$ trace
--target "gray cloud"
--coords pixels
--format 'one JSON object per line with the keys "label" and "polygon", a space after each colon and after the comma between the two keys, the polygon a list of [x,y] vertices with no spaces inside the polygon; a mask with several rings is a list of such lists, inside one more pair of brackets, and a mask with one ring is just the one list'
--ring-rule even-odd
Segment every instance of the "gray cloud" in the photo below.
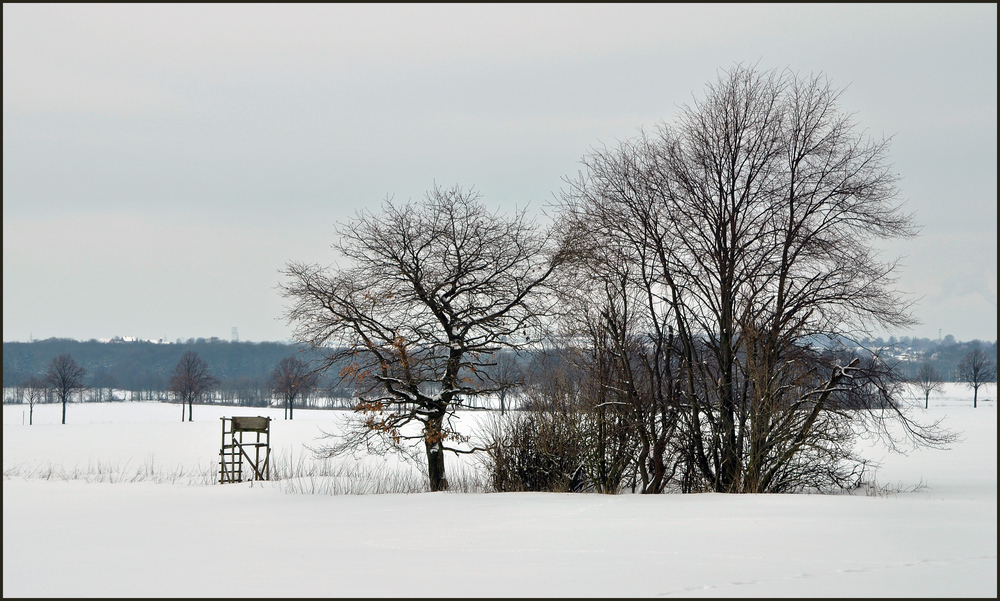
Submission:
{"label": "gray cloud", "polygon": [[227,336],[232,325],[249,339],[287,339],[276,291],[277,268],[290,258],[331,262],[332,225],[392,194],[399,198],[419,197],[433,183],[474,185],[497,207],[542,209],[590,146],[615,142],[676,114],[718,71],[737,62],[826,74],[845,91],[841,102],[873,136],[893,136],[892,153],[907,206],[924,226],[922,238],[887,244],[887,255],[908,255],[899,287],[923,297],[915,312],[925,323],[910,334],[935,337],[939,327],[959,338],[996,338],[996,5],[486,5],[125,5],[4,5],[4,333],[7,340],[56,335],[81,338],[132,335],[146,337]]}

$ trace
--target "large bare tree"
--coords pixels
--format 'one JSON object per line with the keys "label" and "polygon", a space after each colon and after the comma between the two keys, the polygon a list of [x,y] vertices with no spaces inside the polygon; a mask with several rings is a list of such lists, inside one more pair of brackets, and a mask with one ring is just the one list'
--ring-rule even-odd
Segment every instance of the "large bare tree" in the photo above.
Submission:
{"label": "large bare tree", "polygon": [[510,384],[489,380],[490,356],[502,349],[516,349],[530,343],[540,315],[546,311],[543,288],[559,259],[547,236],[522,211],[509,218],[486,210],[478,193],[457,186],[445,189],[435,186],[422,201],[400,205],[387,198],[380,213],[360,211],[355,219],[338,227],[335,247],[351,265],[330,270],[315,265],[289,263],[284,273],[291,279],[283,288],[284,296],[293,302],[286,316],[295,326],[295,339],[327,350],[326,366],[345,365],[338,375],[354,384],[359,393],[355,423],[342,441],[325,449],[332,454],[362,447],[378,451],[408,451],[422,443],[431,491],[446,489],[444,451],[469,452],[474,450],[450,424],[455,411],[477,394],[494,394]]}
{"label": "large bare tree", "polygon": [[[601,327],[610,339],[618,365],[614,393],[638,409],[645,454],[673,453],[680,461],[675,466],[693,482],[686,490],[704,488],[720,492],[759,492],[852,484],[865,462],[854,454],[853,431],[860,423],[894,443],[887,423],[898,420],[911,443],[936,445],[949,439],[932,425],[923,428],[907,417],[899,401],[899,380],[879,357],[823,351],[817,341],[913,325],[907,301],[893,288],[895,263],[881,261],[872,245],[877,240],[915,235],[912,219],[898,208],[895,176],[887,160],[888,141],[869,139],[838,106],[839,93],[822,75],[809,77],[736,65],[708,86],[705,97],[682,109],[676,121],[611,148],[598,149],[583,159],[586,170],[564,195],[565,233],[576,253],[581,295],[595,299],[590,328]],[[642,478],[651,482],[668,467],[665,463]]]}
{"label": "large bare tree", "polygon": [[192,422],[192,411],[193,401],[203,395],[220,382],[210,374],[207,363],[201,359],[196,352],[188,350],[184,353],[173,370],[170,381],[168,390],[181,400],[182,408],[182,423],[184,419],[184,404],[187,404],[187,420]]}
{"label": "large bare tree", "polygon": [[978,346],[974,346],[963,358],[958,365],[958,372],[959,380],[968,384],[974,391],[974,408],[977,408],[978,388],[985,384],[997,382],[997,371],[996,361]]}
{"label": "large bare tree", "polygon": [[308,396],[317,385],[317,374],[310,369],[306,363],[294,356],[290,356],[281,360],[270,375],[268,383],[274,394],[283,400],[285,419],[293,419],[293,409],[296,398]]}
{"label": "large bare tree", "polygon": [[84,379],[86,371],[83,367],[78,365],[69,354],[61,354],[53,359],[44,378],[45,383],[54,391],[62,404],[62,424],[65,424],[66,414],[66,404],[71,395],[76,392],[85,390]]}

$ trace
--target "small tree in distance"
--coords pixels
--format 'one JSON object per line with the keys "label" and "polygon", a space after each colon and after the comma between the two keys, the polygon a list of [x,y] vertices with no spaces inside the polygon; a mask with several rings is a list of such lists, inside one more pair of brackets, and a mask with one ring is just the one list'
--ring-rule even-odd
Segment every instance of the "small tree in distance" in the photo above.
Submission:
{"label": "small tree in distance", "polygon": [[29,425],[33,424],[33,408],[35,404],[43,401],[45,397],[45,383],[37,377],[32,376],[24,384],[25,397],[29,405]]}
{"label": "small tree in distance", "polygon": [[995,383],[997,378],[996,363],[988,354],[976,346],[965,355],[958,365],[959,380],[966,383],[974,390],[974,408],[977,408],[978,388],[984,384]]}
{"label": "small tree in distance", "polygon": [[83,382],[86,371],[83,367],[79,366],[69,354],[61,354],[52,360],[45,377],[45,383],[53,389],[62,404],[62,424],[65,424],[67,399],[75,392],[82,391],[86,388]]}
{"label": "small tree in distance", "polygon": [[925,410],[929,405],[929,394],[934,391],[941,392],[943,388],[940,375],[930,362],[925,361],[921,366],[913,382],[925,395]]}
{"label": "small tree in distance", "polygon": [[169,391],[180,397],[182,404],[182,423],[184,419],[183,403],[187,402],[188,416],[188,421],[192,421],[192,410],[193,400],[199,397],[219,383],[217,379],[210,375],[207,363],[200,359],[196,352],[189,350],[183,354],[175,368],[170,380]]}
{"label": "small tree in distance", "polygon": [[301,396],[306,396],[316,387],[317,375],[309,369],[306,363],[294,356],[290,356],[281,360],[269,377],[269,385],[275,395],[281,398],[284,404],[285,412],[285,419],[293,419],[293,408],[295,399]]}

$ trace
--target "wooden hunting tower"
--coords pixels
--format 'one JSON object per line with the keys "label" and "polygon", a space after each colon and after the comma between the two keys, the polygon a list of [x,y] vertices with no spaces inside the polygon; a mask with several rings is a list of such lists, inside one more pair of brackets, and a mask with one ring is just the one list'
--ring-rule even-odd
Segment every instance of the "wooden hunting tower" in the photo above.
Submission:
{"label": "wooden hunting tower", "polygon": [[[222,444],[220,452],[219,484],[243,481],[243,464],[245,459],[249,467],[248,480],[269,480],[269,459],[270,455],[269,438],[270,417],[222,417]],[[244,434],[248,434],[247,440],[244,440]]]}

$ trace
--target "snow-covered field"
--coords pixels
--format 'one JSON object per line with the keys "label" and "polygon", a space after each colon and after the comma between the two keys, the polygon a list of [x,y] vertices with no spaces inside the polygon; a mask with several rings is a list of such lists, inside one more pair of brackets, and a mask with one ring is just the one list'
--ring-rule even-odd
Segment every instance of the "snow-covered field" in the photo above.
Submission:
{"label": "snow-covered field", "polygon": [[[196,405],[193,423],[180,423],[180,406],[157,403],[70,404],[65,425],[59,425],[59,405],[35,405],[34,426],[27,426],[27,406],[3,406],[3,596],[916,596],[997,596],[997,420],[994,387],[980,390],[980,408],[971,408],[971,390],[951,384],[919,414],[962,433],[962,440],[947,451],[919,450],[900,457],[873,446],[867,454],[882,464],[876,476],[882,494],[796,495],[620,495],[523,493],[305,494],[362,491],[367,476],[402,491],[421,482],[417,469],[396,460],[367,457],[326,465],[324,473],[303,445],[315,445],[322,430],[335,430],[342,412],[297,410],[294,422],[282,421],[280,410]],[[223,415],[271,415],[272,445],[278,463],[313,475],[265,483],[213,485]],[[450,463],[452,480],[471,479],[475,463]],[[464,415],[470,425],[483,413]]]}

